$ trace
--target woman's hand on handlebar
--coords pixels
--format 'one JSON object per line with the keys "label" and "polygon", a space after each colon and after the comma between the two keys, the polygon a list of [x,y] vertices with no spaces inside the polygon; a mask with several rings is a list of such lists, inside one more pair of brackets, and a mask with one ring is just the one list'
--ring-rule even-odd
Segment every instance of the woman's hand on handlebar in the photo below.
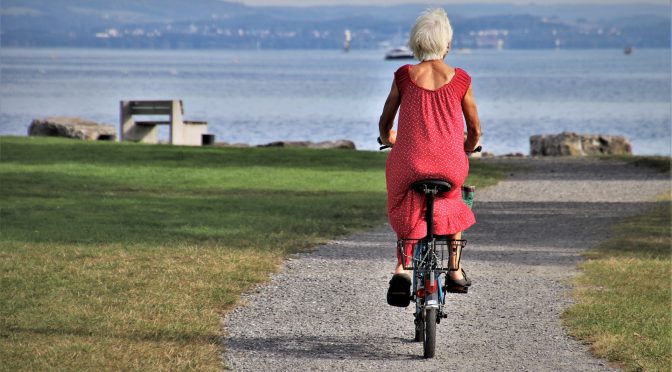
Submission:
{"label": "woman's hand on handlebar", "polygon": [[388,133],[381,133],[380,137],[379,138],[379,144],[391,147],[396,143],[397,131],[393,129],[390,129]]}

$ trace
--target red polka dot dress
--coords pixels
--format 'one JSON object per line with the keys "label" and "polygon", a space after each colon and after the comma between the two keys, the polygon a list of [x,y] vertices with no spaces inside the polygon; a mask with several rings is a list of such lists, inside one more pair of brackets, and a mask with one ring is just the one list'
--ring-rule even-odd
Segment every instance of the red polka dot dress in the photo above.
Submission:
{"label": "red polka dot dress", "polygon": [[463,70],[456,68],[453,78],[446,84],[434,91],[422,88],[414,83],[408,75],[413,65],[404,65],[395,72],[395,82],[401,98],[396,142],[388,157],[386,167],[386,177],[388,197],[387,205],[389,220],[399,239],[406,238],[423,238],[426,234],[426,224],[424,220],[424,195],[410,189],[410,185],[418,180],[431,178],[447,180],[453,187],[451,191],[436,198],[434,209],[434,230],[437,235],[453,234],[466,229],[476,222],[474,215],[468,206],[462,201],[461,188],[468,174],[469,164],[464,149],[464,121],[461,103],[470,85],[471,77]]}

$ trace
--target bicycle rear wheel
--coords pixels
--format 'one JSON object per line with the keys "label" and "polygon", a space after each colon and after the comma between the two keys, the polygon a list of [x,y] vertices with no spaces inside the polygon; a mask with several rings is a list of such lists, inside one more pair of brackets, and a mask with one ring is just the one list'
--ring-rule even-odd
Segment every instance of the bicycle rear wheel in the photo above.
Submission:
{"label": "bicycle rear wheel", "polygon": [[425,324],[424,329],[423,347],[424,353],[424,358],[433,358],[435,354],[436,335],[437,315],[437,308],[430,308],[425,310],[424,323]]}

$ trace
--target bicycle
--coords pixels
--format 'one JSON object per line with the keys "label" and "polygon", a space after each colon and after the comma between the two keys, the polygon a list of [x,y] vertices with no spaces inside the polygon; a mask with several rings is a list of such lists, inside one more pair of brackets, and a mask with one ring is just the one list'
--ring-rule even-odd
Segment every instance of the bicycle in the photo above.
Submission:
{"label": "bicycle", "polygon": [[[425,194],[425,219],[427,227],[426,236],[421,239],[401,239],[397,241],[397,246],[404,270],[412,270],[411,301],[415,302],[416,308],[414,315],[415,331],[414,341],[423,341],[423,353],[425,358],[433,358],[435,354],[436,342],[436,325],[440,323],[441,319],[447,318],[447,314],[444,310],[446,297],[443,288],[444,278],[451,271],[457,271],[462,250],[466,244],[466,240],[450,240],[445,237],[435,235],[433,229],[433,210],[435,197],[449,191],[453,186],[445,180],[435,179],[425,179],[414,182],[411,186],[412,189]],[[469,207],[473,206],[475,187],[471,186],[462,186],[462,199]],[[478,146],[473,152],[480,152],[482,147]],[[390,146],[380,146],[381,151]]]}

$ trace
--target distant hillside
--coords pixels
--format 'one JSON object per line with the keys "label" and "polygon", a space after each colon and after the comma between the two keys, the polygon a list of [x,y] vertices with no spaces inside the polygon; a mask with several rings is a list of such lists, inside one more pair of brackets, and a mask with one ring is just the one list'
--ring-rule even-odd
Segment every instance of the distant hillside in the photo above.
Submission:
{"label": "distant hillside", "polygon": [[[338,48],[342,46],[344,29],[351,29],[353,36],[352,48],[370,48],[387,47],[405,42],[409,26],[424,7],[419,5],[377,6],[331,6],[302,8],[286,7],[250,7],[237,3],[215,0],[3,0],[0,4],[0,46],[152,48]],[[639,47],[670,47],[670,7],[647,5],[574,5],[552,6],[475,4],[475,5],[446,5],[456,32],[455,47],[482,48],[599,48],[632,46]]]}

